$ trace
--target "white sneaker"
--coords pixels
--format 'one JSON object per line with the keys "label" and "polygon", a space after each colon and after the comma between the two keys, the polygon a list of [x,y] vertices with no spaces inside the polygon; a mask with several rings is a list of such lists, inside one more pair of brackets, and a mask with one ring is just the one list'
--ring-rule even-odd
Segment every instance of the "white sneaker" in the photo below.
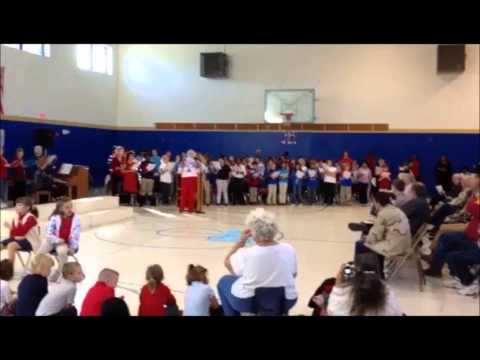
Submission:
{"label": "white sneaker", "polygon": [[443,286],[447,288],[460,289],[463,287],[463,286],[458,278],[455,277],[455,278],[448,280],[443,281]]}
{"label": "white sneaker", "polygon": [[479,287],[477,283],[475,282],[468,286],[466,286],[462,285],[460,289],[457,290],[458,293],[465,296],[469,296],[478,295],[479,293]]}

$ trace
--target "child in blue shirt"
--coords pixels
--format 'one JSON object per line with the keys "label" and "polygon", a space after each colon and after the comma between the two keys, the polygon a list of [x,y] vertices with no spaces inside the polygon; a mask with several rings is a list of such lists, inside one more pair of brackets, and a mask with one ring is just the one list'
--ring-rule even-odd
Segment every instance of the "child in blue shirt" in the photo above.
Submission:
{"label": "child in blue shirt", "polygon": [[268,191],[267,202],[268,205],[276,205],[277,201],[277,190],[279,179],[279,172],[276,168],[276,165],[272,160],[269,165],[269,168],[266,173],[266,179],[268,187]]}
{"label": "child in blue shirt", "polygon": [[287,200],[287,195],[289,176],[288,162],[283,162],[281,168],[279,172],[279,204],[284,205],[286,204]]}

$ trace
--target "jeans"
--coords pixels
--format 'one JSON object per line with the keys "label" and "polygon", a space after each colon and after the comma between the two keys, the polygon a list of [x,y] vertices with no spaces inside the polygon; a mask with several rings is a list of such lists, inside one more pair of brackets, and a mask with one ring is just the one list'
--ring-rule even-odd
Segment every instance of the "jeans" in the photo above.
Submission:
{"label": "jeans", "polygon": [[434,227],[433,231],[436,232],[447,217],[455,213],[458,209],[456,206],[453,206],[449,204],[443,204],[432,216],[430,222]]}
{"label": "jeans", "polygon": [[472,284],[476,277],[469,271],[471,266],[480,264],[480,248],[464,251],[455,251],[450,253],[446,255],[446,261],[448,265],[451,275],[459,278],[462,284],[467,286]]}
{"label": "jeans", "polygon": [[444,234],[439,238],[437,248],[434,250],[433,259],[430,270],[433,273],[437,274],[441,274],[441,271],[449,255],[458,252],[468,252],[478,250],[477,244],[466,236],[464,232],[450,232]]}
{"label": "jeans", "polygon": [[358,183],[358,199],[360,202],[360,204],[367,204],[368,202],[368,184],[360,183]]}
{"label": "jeans", "polygon": [[310,204],[314,204],[315,203],[317,199],[316,198],[316,194],[317,188],[315,187],[309,186],[307,187],[308,193],[308,202],[309,200]]}
{"label": "jeans", "polygon": [[303,202],[302,193],[302,184],[301,182],[294,185],[294,200],[296,204],[302,203]]}
{"label": "jeans", "polygon": [[379,254],[367,247],[365,245],[363,240],[357,240],[355,244],[355,254],[354,252],[355,258],[357,254],[371,253],[376,254],[378,258],[380,276],[383,280],[385,278],[384,275],[384,262],[385,258],[384,256]]}
{"label": "jeans", "polygon": [[[225,316],[239,316],[243,313],[253,313],[253,297],[244,299],[235,297],[231,292],[232,286],[234,282],[239,278],[233,275],[224,275],[219,281],[217,288],[220,299]],[[292,308],[297,301],[297,299],[293,300],[286,299],[286,306],[288,310]]]}

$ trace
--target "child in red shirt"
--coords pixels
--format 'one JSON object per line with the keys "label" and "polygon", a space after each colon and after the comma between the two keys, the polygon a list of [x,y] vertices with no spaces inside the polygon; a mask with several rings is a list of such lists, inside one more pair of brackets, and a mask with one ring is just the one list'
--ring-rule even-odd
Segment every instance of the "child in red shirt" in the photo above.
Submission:
{"label": "child in red shirt", "polygon": [[119,277],[119,273],[114,270],[105,268],[99,274],[98,280],[94,286],[89,290],[83,301],[80,316],[100,316],[101,314],[103,303],[107,300],[115,297],[115,289],[118,283]]}
{"label": "child in red shirt", "polygon": [[0,242],[0,251],[6,249],[8,253],[8,259],[13,263],[15,260],[15,255],[17,251],[32,252],[39,244],[40,240],[38,223],[37,219],[38,213],[37,209],[33,206],[33,200],[27,197],[17,198],[15,207],[16,215],[11,223],[5,222],[4,226],[10,230],[9,238]]}
{"label": "child in red shirt", "polygon": [[176,300],[168,287],[162,283],[164,278],[163,271],[160,265],[152,265],[147,268],[146,276],[147,284],[143,286],[140,296],[140,303],[138,312],[138,316],[167,316],[167,311],[166,307],[171,306],[176,307]]}

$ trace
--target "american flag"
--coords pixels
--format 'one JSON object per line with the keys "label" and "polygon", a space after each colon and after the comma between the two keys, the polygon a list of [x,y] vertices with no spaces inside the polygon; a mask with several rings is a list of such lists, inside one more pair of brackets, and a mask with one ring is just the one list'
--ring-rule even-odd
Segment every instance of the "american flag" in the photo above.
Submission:
{"label": "american flag", "polygon": [[2,65],[0,68],[0,115],[4,114],[3,113],[3,107],[2,103],[4,88],[4,68]]}

